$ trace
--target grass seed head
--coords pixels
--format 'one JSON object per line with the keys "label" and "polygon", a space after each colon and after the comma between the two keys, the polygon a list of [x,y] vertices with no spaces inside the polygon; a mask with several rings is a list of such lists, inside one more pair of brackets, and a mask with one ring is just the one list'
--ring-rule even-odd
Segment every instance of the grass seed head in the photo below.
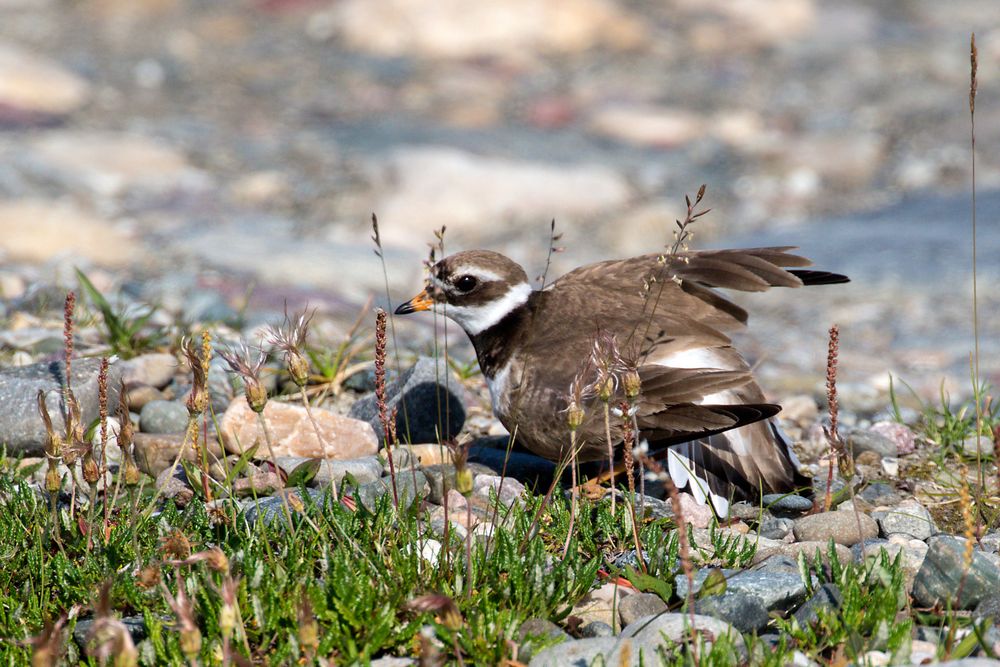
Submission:
{"label": "grass seed head", "polygon": [[261,371],[266,361],[266,353],[258,348],[254,351],[242,341],[237,347],[219,353],[229,367],[231,371],[240,377],[244,385],[244,393],[247,401],[252,410],[262,414],[268,399],[267,391],[260,378]]}
{"label": "grass seed head", "polygon": [[268,330],[268,342],[282,351],[286,367],[294,383],[300,387],[304,387],[308,381],[310,369],[310,364],[304,352],[309,325],[315,313],[302,313],[293,321],[289,315],[286,308],[283,324],[279,326],[271,326]]}

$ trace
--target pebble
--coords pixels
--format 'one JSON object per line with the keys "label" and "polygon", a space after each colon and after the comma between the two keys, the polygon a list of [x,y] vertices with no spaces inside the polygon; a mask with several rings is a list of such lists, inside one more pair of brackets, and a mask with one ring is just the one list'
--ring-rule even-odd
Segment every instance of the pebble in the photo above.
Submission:
{"label": "pebble", "polygon": [[579,634],[581,638],[590,638],[611,637],[615,637],[614,629],[609,625],[600,621],[591,621],[581,626],[579,630]]}
{"label": "pebble", "polygon": [[[386,391],[386,406],[389,414],[398,407],[396,424],[398,436],[403,442],[424,443],[434,443],[457,435],[461,430],[465,420],[465,410],[459,380],[443,361],[439,363],[429,357],[421,357],[415,365],[404,371],[398,380],[387,384]],[[376,434],[382,434],[383,430],[380,422],[377,401],[373,393],[358,400],[350,409],[349,416],[369,423]],[[447,416],[447,423],[439,423],[438,414]],[[444,384],[445,377],[449,381]]]}
{"label": "pebble", "polygon": [[178,361],[172,354],[162,353],[151,353],[142,355],[122,362],[122,378],[128,387],[135,385],[145,385],[159,389],[166,387],[170,382],[179,369]]}
{"label": "pebble", "polygon": [[252,497],[268,496],[284,488],[285,486],[280,476],[274,472],[268,471],[252,470],[249,475],[240,477],[233,481],[232,490],[237,497],[254,496]]}
{"label": "pebble", "polygon": [[802,626],[809,626],[819,621],[819,615],[821,611],[829,614],[839,610],[843,602],[843,596],[838,586],[831,583],[825,583],[817,589],[813,596],[794,613],[795,620]]}
{"label": "pebble", "polygon": [[599,621],[613,627],[619,627],[616,616],[617,609],[624,598],[636,592],[632,589],[610,583],[606,583],[595,589],[590,591],[574,605],[571,614],[580,618],[583,625],[592,621]]}
{"label": "pebble", "polygon": [[[786,544],[779,544],[758,549],[751,563],[756,564],[775,556],[785,556],[795,559],[801,552],[811,559],[818,553],[823,562],[828,562],[829,556],[829,543],[820,541],[804,541]],[[834,543],[835,556],[841,564],[851,563],[852,557],[851,550],[840,544]]]}
{"label": "pebble", "polygon": [[167,401],[165,393],[149,385],[138,385],[128,388],[127,398],[129,407],[132,411],[141,410],[147,404],[153,401]]}
{"label": "pebble", "polygon": [[745,592],[728,590],[720,595],[706,596],[695,601],[695,613],[717,618],[730,624],[741,632],[750,633],[758,633],[766,627],[770,620],[768,611],[760,600],[754,596]]}
{"label": "pebble", "polygon": [[925,540],[938,532],[930,512],[917,501],[913,499],[908,499],[901,502],[895,507],[889,510],[872,512],[872,517],[877,521],[882,535],[887,537],[896,534],[905,534],[920,540]]}
{"label": "pebble", "polygon": [[0,106],[4,107],[0,115],[0,122],[19,124],[44,124],[74,112],[83,106],[90,97],[91,89],[87,81],[49,58],[21,48],[9,42],[0,43]]}
{"label": "pebble", "polygon": [[[147,633],[144,616],[127,616],[115,619],[122,623],[136,645],[147,637]],[[81,649],[86,649],[88,638],[94,626],[96,618],[83,618],[76,621],[73,630],[73,638]]]}
{"label": "pebble", "polygon": [[530,661],[536,646],[557,644],[562,641],[569,640],[570,636],[561,628],[547,619],[537,618],[531,618],[523,622],[517,631],[518,641],[518,660],[522,662]]}
{"label": "pebble", "polygon": [[[875,520],[865,514],[845,511],[832,511],[807,516],[796,519],[793,531],[796,540],[800,542],[818,541],[825,542],[831,539],[838,544],[850,546],[864,539],[878,537],[878,525]],[[860,535],[858,525],[860,521]]]}
{"label": "pebble", "polygon": [[[269,400],[263,412],[272,441],[271,446],[274,457],[289,456],[328,459],[350,459],[373,455],[377,452],[377,441],[371,427],[363,421],[342,416],[322,408],[312,407],[311,412],[322,438],[318,440],[314,426],[303,406]],[[256,443],[261,443],[256,455],[260,459],[271,456],[257,414],[252,411],[243,397],[233,399],[220,421],[221,434],[228,452],[241,453]]]}
{"label": "pebble", "polygon": [[914,580],[913,595],[916,602],[927,607],[948,601],[957,609],[972,609],[982,600],[1000,589],[1000,568],[987,558],[987,554],[974,550],[972,564],[963,580],[961,600],[952,598],[958,589],[965,569],[964,564],[965,540],[950,536],[938,536],[928,539],[929,549],[923,563]]}
{"label": "pebble", "polygon": [[915,449],[916,438],[914,433],[907,425],[892,421],[883,421],[874,422],[869,430],[874,433],[884,436],[895,444],[897,456],[904,456],[912,453]]}
{"label": "pebble", "polygon": [[814,504],[811,499],[792,494],[767,494],[762,497],[762,502],[765,508],[776,516],[797,516],[812,509]]}
{"label": "pebble", "polygon": [[668,610],[667,604],[657,595],[650,593],[636,593],[622,599],[618,611],[622,626],[627,626],[639,618],[658,614]]}
{"label": "pebble", "polygon": [[[713,645],[722,637],[727,636],[732,642],[736,654],[727,656],[713,655],[713,659],[719,659],[721,663],[736,664],[746,655],[746,646],[742,636],[733,626],[720,620],[707,616],[682,613],[664,613],[656,616],[640,618],[622,630],[616,651],[617,657],[627,652],[634,656],[633,660],[653,659],[661,650],[671,654],[677,644],[685,643],[688,639],[691,628],[699,631],[706,647]],[[620,664],[615,660],[616,655],[611,655],[606,664]],[[627,644],[623,639],[632,639]]]}
{"label": "pebble", "polygon": [[794,520],[787,518],[774,518],[765,520],[761,523],[758,531],[761,536],[770,539],[781,541],[791,534],[794,526]]}
{"label": "pebble", "polygon": [[[408,471],[401,473],[397,473],[395,484],[397,497],[400,505],[404,507],[408,506],[418,499],[426,498],[430,490],[428,482],[422,471]],[[361,485],[356,489],[355,494],[359,502],[368,510],[374,512],[379,498],[392,494],[392,478],[384,477],[376,481]]]}
{"label": "pebble", "polygon": [[529,667],[560,667],[584,665],[591,665],[612,653],[618,644],[618,640],[614,636],[587,638],[564,642],[547,648],[533,655],[529,663]]}
{"label": "pebble", "polygon": [[[66,366],[61,362],[37,363],[22,367],[0,369],[0,428],[8,456],[39,456],[43,454],[46,434],[39,412],[37,395],[40,390],[45,392],[47,405],[55,431],[66,432],[61,410],[62,382],[56,378],[64,378]],[[100,359],[75,359],[72,364],[72,388],[80,406],[83,424],[88,424],[99,417],[98,384],[97,379]],[[118,364],[111,364],[108,377],[108,394],[109,412],[113,414],[117,407],[121,373]]]}
{"label": "pebble", "polygon": [[[245,504],[243,511],[243,519],[252,526],[261,521],[268,525],[272,524],[277,519],[280,525],[287,525],[285,516],[286,494],[288,498],[287,504],[293,519],[301,511],[295,508],[300,506],[306,507],[307,499],[301,495],[302,489],[288,489],[279,494],[258,499]],[[312,502],[319,504],[323,502],[324,492],[316,489],[307,488],[305,491]]]}
{"label": "pebble", "polygon": [[899,456],[896,442],[879,431],[859,429],[851,429],[846,435],[846,441],[850,451],[854,453],[855,457],[864,452],[871,452],[877,454],[881,457],[890,457],[895,458]]}
{"label": "pebble", "polygon": [[741,572],[728,579],[727,584],[727,591],[740,592],[756,598],[769,611],[779,610],[786,611],[795,608],[805,600],[806,592],[806,586],[797,572],[766,571],[750,570]]}
{"label": "pebble", "polygon": [[189,413],[185,405],[175,401],[159,400],[154,400],[145,404],[140,411],[140,418],[139,427],[143,433],[160,434],[179,434],[185,432],[189,419]]}
{"label": "pebble", "polygon": [[[170,467],[183,447],[184,451],[184,460],[194,463],[199,461],[198,454],[190,444],[184,445],[185,436],[181,434],[153,434],[136,432],[133,439],[136,463],[141,471],[155,477],[165,469]],[[210,431],[207,436],[207,451],[210,461],[215,461],[225,455],[214,433]],[[199,442],[202,447],[206,447],[206,440],[201,438]]]}
{"label": "pebble", "polygon": [[178,507],[184,507],[194,498],[194,492],[183,466],[178,465],[171,476],[171,470],[168,466],[157,475],[154,487],[159,490],[161,498],[172,499]]}
{"label": "pebble", "polygon": [[981,455],[983,458],[987,458],[993,453],[993,444],[988,436],[977,437],[972,436],[963,440],[961,444],[961,449],[966,456],[972,458],[977,458]]}
{"label": "pebble", "polygon": [[486,501],[490,501],[495,495],[503,506],[509,507],[522,498],[526,491],[525,486],[518,480],[511,478],[506,478],[495,475],[480,474],[475,477],[473,489],[474,495]]}

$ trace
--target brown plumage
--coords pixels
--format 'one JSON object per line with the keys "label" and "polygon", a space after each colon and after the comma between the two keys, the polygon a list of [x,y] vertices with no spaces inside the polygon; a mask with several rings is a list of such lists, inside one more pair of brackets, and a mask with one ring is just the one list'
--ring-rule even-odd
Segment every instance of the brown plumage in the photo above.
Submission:
{"label": "brown plumage", "polygon": [[[638,370],[641,381],[636,417],[641,436],[653,449],[670,447],[669,472],[679,487],[687,486],[700,502],[709,497],[718,513],[725,515],[731,499],[757,499],[761,493],[787,492],[810,485],[799,473],[788,445],[771,418],[781,408],[766,402],[747,365],[726,334],[745,325],[748,313],[719,294],[718,288],[760,292],[774,286],[795,287],[848,281],[842,275],[799,269],[810,264],[784,247],[686,252],[668,256],[651,255],[594,264],[575,269],[541,291],[532,290],[522,267],[500,254],[482,250],[459,252],[433,266],[427,290],[396,310],[399,314],[435,307],[461,325],[469,335],[490,388],[495,415],[528,449],[553,461],[568,456],[570,439],[566,415],[571,385],[578,375],[594,375],[588,364],[596,337],[613,338],[621,352]],[[576,433],[581,462],[606,457],[603,411],[597,398],[588,398],[585,421]],[[620,441],[622,429],[615,425],[611,436]]]}

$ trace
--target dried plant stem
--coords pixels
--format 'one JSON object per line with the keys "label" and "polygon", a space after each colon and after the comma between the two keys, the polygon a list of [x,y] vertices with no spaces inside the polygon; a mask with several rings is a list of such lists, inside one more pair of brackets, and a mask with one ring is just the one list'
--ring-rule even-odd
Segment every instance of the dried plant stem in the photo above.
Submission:
{"label": "dried plant stem", "polygon": [[[275,474],[280,477],[280,467],[278,466],[276,457],[274,453],[272,439],[263,411],[256,412],[260,427],[264,435],[265,444],[266,444],[270,461],[273,465]],[[296,532],[292,518],[289,500],[287,491],[283,489],[281,493],[286,518],[294,539]]]}
{"label": "dried plant stem", "polygon": [[684,516],[678,489],[669,475],[664,475],[665,483],[677,524],[679,548],[682,569],[688,582],[687,604],[691,620],[692,648],[695,665],[699,664],[697,649],[697,638],[695,634],[694,575],[689,546],[689,540],[687,530],[687,523]]}
{"label": "dried plant stem", "polygon": [[398,512],[399,503],[395,467],[390,436],[390,426],[386,395],[386,386],[385,371],[387,339],[386,333],[387,312],[379,307],[376,314],[375,363],[375,391],[379,417],[383,432],[383,441],[389,466],[392,489],[393,503]]}
{"label": "dried plant stem", "polygon": [[[312,411],[305,387],[303,385],[300,389],[300,397],[309,420],[315,433],[317,440],[323,451],[326,451],[326,444],[322,435],[318,424]],[[333,501],[339,501],[339,492],[336,483],[331,483]]]}
{"label": "dried plant stem", "polygon": [[577,434],[576,429],[570,429],[570,457],[569,464],[571,468],[571,503],[570,520],[563,549],[563,557],[566,558],[575,527],[575,521],[578,510],[579,494],[578,483],[577,440]]}
{"label": "dried plant stem", "polygon": [[624,416],[623,423],[623,447],[625,468],[629,490],[629,497],[628,508],[631,521],[633,540],[640,568],[644,573],[646,569],[638,531],[638,523],[635,508],[635,486],[634,481],[635,461],[633,455],[636,433],[633,429],[632,412],[628,403],[623,401],[621,408]]}
{"label": "dried plant stem", "polygon": [[609,401],[604,401],[604,417],[605,433],[608,449],[609,472],[611,487],[611,512],[613,517],[616,512],[616,505],[615,482],[614,477],[615,473],[614,466],[614,443],[612,439],[610,427],[610,405]]}
{"label": "dried plant stem", "polygon": [[843,447],[840,442],[838,426],[839,412],[839,407],[836,384],[839,346],[839,326],[835,324],[829,329],[829,339],[826,372],[826,385],[830,422],[830,426],[826,433],[829,446],[829,464],[827,480],[827,487],[824,502],[824,511],[829,511],[832,503],[832,488],[835,463],[840,459]]}

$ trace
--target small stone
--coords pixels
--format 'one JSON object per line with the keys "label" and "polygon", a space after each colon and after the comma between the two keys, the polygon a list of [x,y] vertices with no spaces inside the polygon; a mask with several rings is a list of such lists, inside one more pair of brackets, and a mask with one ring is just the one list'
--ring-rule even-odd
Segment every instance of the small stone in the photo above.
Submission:
{"label": "small stone", "polygon": [[899,455],[895,442],[881,433],[871,430],[853,429],[848,432],[846,438],[849,449],[854,452],[856,457],[863,452],[872,452],[877,454],[881,457],[890,457],[895,458]]}
{"label": "small stone", "polygon": [[[134,434],[135,459],[138,467],[141,471],[154,477],[167,468],[171,467],[179,452],[184,449],[184,460],[195,463],[200,461],[197,453],[190,443],[184,444],[185,436],[181,434],[151,434],[138,432]],[[209,432],[207,438],[207,451],[210,462],[224,457],[224,453],[214,433]],[[205,439],[199,439],[200,444],[203,449],[206,445]]]}
{"label": "small stone", "polygon": [[701,116],[690,111],[674,108],[628,105],[616,105],[596,112],[591,119],[590,128],[595,133],[641,146],[664,148],[679,146],[690,142],[704,135],[705,131],[705,124]]}
{"label": "small stone", "polygon": [[857,497],[872,505],[897,505],[901,500],[899,495],[892,486],[883,482],[876,481],[866,486],[857,493]]}
{"label": "small stone", "polygon": [[623,626],[627,626],[640,617],[654,615],[668,610],[667,604],[657,595],[650,593],[637,593],[623,598],[619,607],[619,616]]}
{"label": "small stone", "polygon": [[[752,564],[757,564],[775,556],[786,556],[790,558],[797,559],[800,552],[811,560],[818,553],[823,563],[828,563],[829,557],[829,543],[817,541],[805,542],[806,541],[788,544],[780,544],[759,549],[752,560]],[[843,564],[849,564],[852,560],[851,551],[845,546],[838,544],[834,544],[835,554],[838,561]]]}
{"label": "small stone", "polygon": [[[20,367],[0,369],[0,429],[8,456],[43,456],[46,433],[39,411],[37,393],[42,390],[56,432],[65,432],[62,410],[63,379],[65,375],[65,363],[61,362],[38,363]],[[89,424],[99,417],[98,384],[99,359],[73,359],[72,366],[72,388],[80,406],[83,425]],[[117,408],[121,373],[118,363],[110,365],[108,377],[108,409],[112,415]]]}
{"label": "small stone", "polygon": [[370,667],[414,667],[419,663],[414,659],[405,657],[389,656],[383,656],[383,657],[370,661]]}
{"label": "small stone", "polygon": [[563,642],[545,649],[534,655],[529,663],[529,667],[573,667],[597,664],[610,664],[602,659],[611,654],[615,649],[618,642],[616,638],[612,637],[601,637],[587,638]]}
{"label": "small stone", "polygon": [[713,658],[718,659],[721,664],[738,664],[746,654],[746,646],[742,636],[733,626],[720,620],[707,616],[682,613],[664,613],[656,616],[640,618],[622,630],[615,653],[608,657],[606,664],[612,665],[621,664],[615,659],[627,653],[633,657],[633,661],[642,660],[651,661],[663,651],[670,655],[678,644],[685,644],[689,639],[692,628],[698,631],[704,641],[706,649],[717,642],[721,637],[728,636],[735,650],[735,655],[723,656],[713,654]]}
{"label": "small stone", "polygon": [[1000,593],[996,593],[983,598],[977,605],[973,612],[973,617],[977,619],[988,619],[992,620],[994,626],[1000,625]]}
{"label": "small stone", "polygon": [[[408,471],[403,473],[397,473],[395,485],[399,503],[402,508],[408,506],[418,499],[426,498],[430,490],[427,480],[422,471]],[[383,496],[392,494],[393,485],[391,478],[385,477],[358,487],[355,492],[357,499],[368,510],[374,512],[377,506],[378,499]]]}
{"label": "small stone", "polygon": [[176,434],[185,432],[189,419],[189,413],[185,405],[175,401],[155,400],[147,403],[141,408],[139,427],[144,433],[161,434]]}
{"label": "small stone", "polygon": [[614,629],[609,625],[600,621],[592,621],[581,626],[579,630],[579,637],[584,638],[615,637]]}
{"label": "small stone", "polygon": [[179,365],[174,355],[165,353],[151,353],[123,361],[122,366],[123,379],[127,386],[138,385],[146,385],[160,389],[168,385],[178,371]]}
{"label": "small stone", "polygon": [[781,401],[782,410],[780,414],[781,419],[789,421],[802,426],[807,426],[817,421],[819,414],[819,409],[816,401],[812,396],[805,394],[799,394],[789,397]]}
{"label": "small stone", "polygon": [[867,467],[869,468],[880,467],[882,462],[882,456],[876,452],[870,451],[865,451],[858,454],[855,458],[856,464],[860,467]]}
{"label": "small stone", "polygon": [[711,568],[702,568],[694,571],[691,584],[689,584],[687,577],[681,575],[677,576],[674,583],[676,596],[683,600],[687,599],[689,595],[689,587],[693,585],[693,592],[696,597],[700,593],[702,586],[709,575],[715,571],[721,571],[727,579],[737,574],[739,570]]}
{"label": "small stone", "polygon": [[727,584],[727,591],[740,592],[751,596],[759,600],[766,610],[771,611],[777,610],[787,611],[797,606],[806,598],[806,587],[799,574],[790,572],[749,570],[740,573],[728,579]]}
{"label": "small stone", "polygon": [[282,525],[287,525],[286,512],[286,504],[293,519],[306,507],[309,501],[318,504],[323,502],[324,492],[314,489],[305,489],[308,498],[302,496],[300,489],[287,489],[278,494],[258,499],[247,504],[244,510],[243,519],[252,526],[261,521],[268,525],[272,524],[276,520]]}
{"label": "small stone", "polygon": [[[964,560],[965,540],[949,536],[930,537],[928,543],[929,549],[923,563],[914,580],[913,595],[918,604],[927,607],[948,602],[956,609],[972,609],[982,600],[1000,590],[1000,567],[989,560],[984,552],[974,551],[971,565],[966,573]],[[952,598],[961,589],[961,600]]]}
{"label": "small stone", "polygon": [[474,495],[488,502],[496,494],[500,503],[505,507],[509,507],[522,497],[526,491],[524,485],[516,479],[490,475],[480,474],[475,477],[473,491]]}
{"label": "small stone", "polygon": [[67,131],[44,134],[35,140],[28,158],[30,165],[39,176],[55,181],[60,186],[77,189],[104,197],[115,197],[127,194],[167,195],[185,191],[200,191],[209,187],[210,181],[204,173],[192,167],[181,153],[162,142],[138,135],[107,132]]}
{"label": "small stone", "polygon": [[915,435],[911,429],[904,424],[892,421],[878,421],[871,426],[869,430],[885,437],[894,443],[896,447],[897,456],[904,456],[911,453],[915,450]]}
{"label": "small stone", "polygon": [[435,464],[421,467],[428,480],[430,486],[429,501],[436,504],[441,504],[447,489],[455,489],[455,467],[450,464]]}
{"label": "small stone", "polygon": [[976,459],[981,456],[986,459],[992,454],[993,446],[990,437],[986,436],[979,437],[972,436],[965,439],[961,444],[963,453],[968,457]]}
{"label": "small stone", "polygon": [[840,609],[843,602],[843,597],[838,587],[834,584],[826,583],[819,587],[811,598],[795,612],[794,617],[801,627],[815,624],[819,619],[819,611],[834,612]]}
{"label": "small stone", "polygon": [[616,611],[623,599],[634,593],[632,589],[621,587],[611,583],[606,583],[596,589],[590,591],[574,605],[571,615],[578,616],[583,624],[593,621],[599,621],[613,627],[617,626]]}
{"label": "small stone", "polygon": [[995,553],[1000,552],[1000,531],[993,531],[981,537],[980,540],[984,550],[988,552]]}
{"label": "small stone", "polygon": [[785,539],[792,532],[794,525],[794,520],[787,518],[772,518],[761,523],[758,532],[763,537],[780,541]]}
{"label": "small stone", "polygon": [[554,623],[546,619],[538,618],[532,618],[523,622],[518,630],[518,660],[522,662],[529,662],[538,646],[548,646],[572,639],[565,631]]}
{"label": "small stone", "polygon": [[812,509],[813,507],[813,501],[808,498],[792,494],[768,494],[763,496],[762,501],[764,507],[776,516],[797,516]]}
{"label": "small stone", "polygon": [[882,535],[887,537],[896,534],[905,534],[920,540],[925,540],[938,532],[930,512],[918,502],[912,499],[902,501],[893,509],[873,512],[872,517],[877,521]]}
{"label": "small stone", "polygon": [[[871,517],[861,513],[841,511],[834,511],[805,516],[796,520],[793,532],[796,540],[800,542],[814,541],[825,542],[833,538],[835,543],[850,546],[864,539],[878,537],[878,524]],[[858,527],[860,521],[860,534]]]}
{"label": "small stone", "polygon": [[[134,644],[137,644],[147,637],[147,633],[144,616],[129,616],[116,619],[123,624],[131,637]],[[77,619],[73,631],[73,638],[81,649],[86,649],[88,639],[95,622],[94,618]]]}
{"label": "small stone", "polygon": [[178,465],[171,476],[169,467],[163,470],[156,478],[155,487],[159,490],[161,498],[168,499],[173,499],[175,503],[178,507],[184,507],[194,498],[194,492],[190,485],[190,482],[183,467]]}
{"label": "small stone", "polygon": [[769,613],[759,599],[744,592],[732,591],[727,591],[722,594],[705,597],[695,600],[695,610],[697,614],[710,616],[729,623],[741,632],[757,633],[767,626],[770,620]]}
{"label": "small stone", "polygon": [[249,476],[236,479],[233,483],[233,493],[238,497],[271,495],[285,487],[279,475],[273,472],[267,471],[252,471]]}
{"label": "small stone", "polygon": [[[317,440],[316,431],[305,407],[271,400],[266,405],[263,414],[271,437],[274,456],[298,456],[306,458],[337,459],[350,459],[373,455],[377,452],[377,443],[374,432],[368,424],[316,407],[311,408],[312,416],[321,435],[321,439]],[[257,414],[251,410],[244,398],[234,398],[220,421],[221,432],[227,451],[239,454],[259,441],[258,458],[271,456]]]}
{"label": "small stone", "polygon": [[86,81],[57,63],[37,54],[17,47],[8,42],[0,45],[0,121],[4,124],[45,124],[75,111],[85,104],[90,95],[90,86]]}
{"label": "small stone", "polygon": [[712,509],[708,503],[702,504],[697,503],[694,497],[687,493],[682,492],[678,494],[682,513],[685,521],[695,528],[705,529],[710,525],[714,519],[714,514]]}
{"label": "small stone", "polygon": [[[403,372],[399,380],[389,383],[386,388],[386,406],[389,413],[398,408],[396,426],[399,438],[405,442],[430,443],[456,436],[461,430],[465,420],[465,409],[461,396],[457,393],[461,385],[449,367],[442,361],[438,363],[431,357],[421,357],[414,366]],[[374,395],[369,395],[356,401],[349,411],[349,417],[368,422],[372,427],[374,433],[382,433],[377,401]],[[439,423],[439,419],[447,414],[447,423]],[[445,378],[449,379],[446,385]]]}
{"label": "small stone", "polygon": [[132,386],[128,390],[128,405],[131,410],[141,410],[147,404],[153,401],[162,401],[166,400],[165,394],[154,387],[147,385]]}

